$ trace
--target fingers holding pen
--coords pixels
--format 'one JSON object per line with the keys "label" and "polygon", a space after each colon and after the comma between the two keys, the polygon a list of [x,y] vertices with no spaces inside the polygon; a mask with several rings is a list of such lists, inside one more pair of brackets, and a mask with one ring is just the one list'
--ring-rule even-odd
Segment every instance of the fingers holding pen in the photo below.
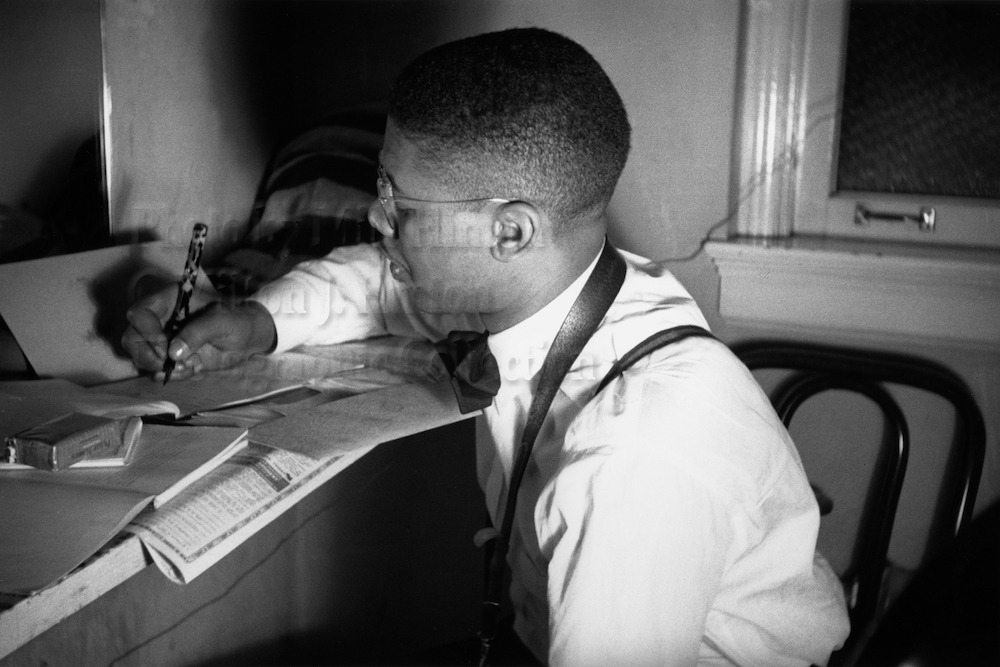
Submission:
{"label": "fingers holding pen", "polygon": [[122,348],[132,357],[134,365],[140,370],[153,372],[155,377],[162,380],[165,361],[169,350],[173,359],[179,362],[172,377],[184,377],[191,374],[189,361],[190,349],[184,343],[183,337],[177,334],[171,341],[163,329],[171,311],[169,304],[177,290],[168,288],[134,305],[126,314],[129,325],[121,339]]}
{"label": "fingers holding pen", "polygon": [[[174,363],[170,366],[169,378],[180,380],[201,372],[206,366],[203,355],[211,360],[217,356],[212,346],[214,323],[207,311],[195,315],[181,324],[179,329],[163,346],[165,354],[159,358],[159,365],[149,369],[154,371],[154,379],[166,381],[167,358]],[[210,367],[220,367],[217,362]]]}
{"label": "fingers holding pen", "polygon": [[143,370],[156,370],[162,367],[167,351],[167,338],[163,330],[160,317],[153,309],[141,304],[129,310],[127,314],[129,325],[122,337],[121,342],[123,348],[132,358],[136,366]]}
{"label": "fingers holding pen", "polygon": [[181,377],[207,370],[232,367],[255,353],[268,351],[273,341],[273,323],[268,312],[257,304],[227,304],[216,302],[206,307],[189,320],[177,335],[169,342],[168,353],[176,363],[175,372]]}
{"label": "fingers holding pen", "polygon": [[273,321],[265,307],[255,303],[226,303],[215,301],[195,311],[169,340],[163,330],[171,310],[169,304],[175,293],[167,290],[133,306],[127,314],[129,326],[122,338],[121,343],[139,369],[153,373],[155,379],[164,380],[164,364],[168,353],[175,364],[170,378],[183,379],[205,370],[227,368],[238,364],[254,353],[269,352],[273,347],[276,336]]}
{"label": "fingers holding pen", "polygon": [[[211,330],[213,325],[212,318],[203,315],[189,321],[170,342],[167,349],[167,354],[175,363],[171,378],[182,379],[198,373],[208,368],[222,368],[228,365],[219,359],[224,355],[212,345],[213,337]],[[156,379],[160,378],[163,373],[156,373]]]}

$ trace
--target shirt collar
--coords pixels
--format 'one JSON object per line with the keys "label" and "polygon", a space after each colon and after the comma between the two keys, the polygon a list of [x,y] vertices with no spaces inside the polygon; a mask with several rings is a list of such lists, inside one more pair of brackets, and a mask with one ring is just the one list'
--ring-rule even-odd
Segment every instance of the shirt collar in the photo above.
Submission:
{"label": "shirt collar", "polygon": [[552,342],[573,305],[581,293],[586,282],[592,273],[603,250],[603,246],[586,269],[561,293],[541,309],[524,320],[505,330],[489,336],[488,345],[498,364],[502,380],[506,382],[529,380],[540,370]]}

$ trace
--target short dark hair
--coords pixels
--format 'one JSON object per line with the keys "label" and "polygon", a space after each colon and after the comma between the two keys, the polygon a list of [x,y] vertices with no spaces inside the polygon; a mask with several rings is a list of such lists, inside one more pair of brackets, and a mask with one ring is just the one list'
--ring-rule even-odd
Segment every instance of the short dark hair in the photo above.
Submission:
{"label": "short dark hair", "polygon": [[478,35],[441,45],[421,55],[403,70],[392,88],[387,114],[406,138],[417,141],[435,165],[435,174],[445,178],[462,198],[501,197],[530,201],[542,208],[559,224],[582,215],[603,212],[622,172],[629,150],[631,130],[622,100],[603,68],[582,46],[560,34],[537,28],[520,28]]}

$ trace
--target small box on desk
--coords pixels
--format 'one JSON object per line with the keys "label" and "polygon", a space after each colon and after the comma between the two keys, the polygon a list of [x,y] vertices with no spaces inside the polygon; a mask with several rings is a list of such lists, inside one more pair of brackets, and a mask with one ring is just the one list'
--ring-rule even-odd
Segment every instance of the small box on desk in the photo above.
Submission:
{"label": "small box on desk", "polygon": [[139,418],[112,418],[73,412],[5,438],[5,445],[0,455],[0,462],[26,465],[45,470],[55,471],[73,466],[110,466],[127,464],[138,439],[141,423]]}

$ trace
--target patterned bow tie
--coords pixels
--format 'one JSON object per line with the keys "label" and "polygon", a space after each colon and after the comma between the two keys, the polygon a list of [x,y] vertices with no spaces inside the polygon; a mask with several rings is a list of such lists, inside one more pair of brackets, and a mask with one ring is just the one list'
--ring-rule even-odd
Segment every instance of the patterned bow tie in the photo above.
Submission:
{"label": "patterned bow tie", "polygon": [[469,331],[451,331],[446,338],[434,344],[445,366],[451,375],[451,383],[457,398],[461,413],[465,414],[486,408],[492,404],[493,399],[500,387],[500,377],[498,365],[487,345],[488,333]]}

